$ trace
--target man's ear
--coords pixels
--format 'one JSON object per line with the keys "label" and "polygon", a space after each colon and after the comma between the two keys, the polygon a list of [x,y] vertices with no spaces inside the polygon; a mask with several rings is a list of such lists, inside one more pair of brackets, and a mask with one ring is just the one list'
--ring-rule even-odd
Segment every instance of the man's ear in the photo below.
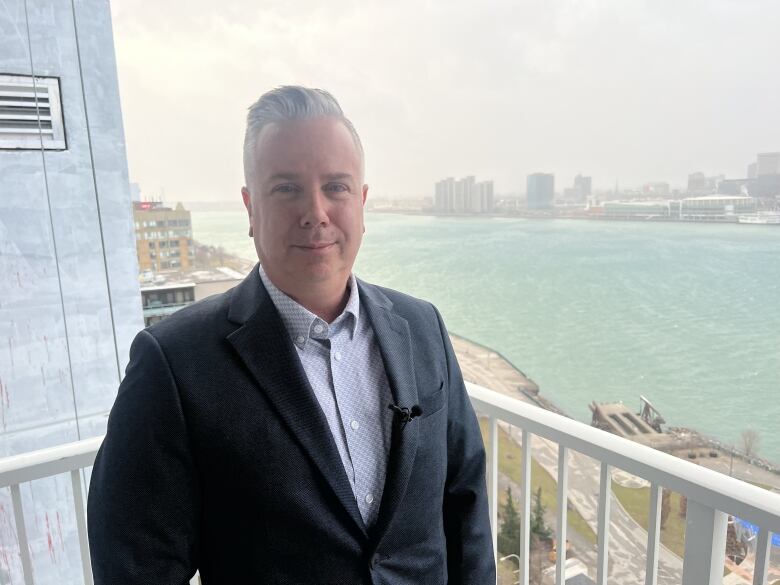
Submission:
{"label": "man's ear", "polygon": [[249,237],[253,237],[253,227],[252,208],[251,195],[245,185],[241,190],[242,198],[246,209],[248,214],[249,222],[249,231],[248,233]]}
{"label": "man's ear", "polygon": [[[369,188],[368,184],[364,184],[362,187],[362,203],[363,207],[365,207],[366,199],[367,199],[368,189]],[[363,233],[365,233],[365,221],[363,218]]]}
{"label": "man's ear", "polygon": [[241,188],[241,193],[244,205],[250,217],[251,217],[251,196],[247,187],[245,186]]}

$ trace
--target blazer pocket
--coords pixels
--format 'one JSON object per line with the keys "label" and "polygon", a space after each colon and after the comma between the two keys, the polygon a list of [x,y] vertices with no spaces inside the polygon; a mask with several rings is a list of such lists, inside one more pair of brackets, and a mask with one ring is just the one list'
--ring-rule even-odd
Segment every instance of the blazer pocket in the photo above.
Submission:
{"label": "blazer pocket", "polygon": [[441,381],[439,388],[430,395],[422,397],[420,401],[420,407],[422,411],[421,418],[423,419],[436,413],[442,409],[446,402],[446,393],[444,389],[444,383]]}

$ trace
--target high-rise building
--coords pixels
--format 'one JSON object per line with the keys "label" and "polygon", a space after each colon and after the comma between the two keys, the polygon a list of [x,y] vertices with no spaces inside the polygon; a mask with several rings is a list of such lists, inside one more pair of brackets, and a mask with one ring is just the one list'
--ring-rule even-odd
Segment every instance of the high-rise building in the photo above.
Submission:
{"label": "high-rise building", "polygon": [[780,175],[780,152],[774,152],[772,153],[760,153],[757,155],[756,168],[756,176],[759,177],[767,175]]}
{"label": "high-rise building", "polygon": [[482,213],[492,211],[493,207],[493,181],[476,182],[475,176],[468,176],[456,181],[452,176],[435,183],[434,210],[443,213]]}
{"label": "high-rise building", "polygon": [[528,209],[547,209],[553,207],[554,197],[554,174],[535,173],[527,176],[527,205]]}
{"label": "high-rise building", "polygon": [[574,187],[580,195],[580,201],[582,202],[586,201],[591,194],[592,184],[592,178],[589,176],[583,176],[578,174],[574,180]]}
{"label": "high-rise building", "polygon": [[747,170],[747,178],[752,179],[757,177],[757,164],[758,163],[754,162],[748,165]]}
{"label": "high-rise building", "polygon": [[479,213],[491,213],[494,209],[494,185],[492,180],[477,182],[476,187],[480,203],[479,208]]}
{"label": "high-rise building", "polygon": [[[0,11],[0,101],[4,102],[0,149],[0,297],[0,335],[5,348],[0,354],[0,457],[101,435],[126,365],[130,343],[143,324],[126,157],[109,4],[104,0],[81,0],[75,3],[50,0],[4,3]],[[57,548],[57,564],[53,564],[52,542],[38,520],[41,510],[57,524],[58,543],[78,542],[69,474],[60,475],[21,488],[21,503],[28,520],[28,541],[37,583],[82,583],[83,577],[78,547]],[[21,552],[14,536],[2,542],[4,569],[0,569],[0,581],[6,582],[9,558],[17,570]],[[9,493],[0,491],[0,508],[14,509]]]}
{"label": "high-rise building", "polygon": [[705,194],[710,192],[708,180],[705,174],[701,172],[696,172],[688,175],[687,192],[690,194]]}
{"label": "high-rise building", "polygon": [[138,202],[133,204],[133,214],[135,227],[137,256],[140,270],[157,272],[164,271],[185,271],[191,269],[194,259],[194,249],[192,241],[191,214],[180,203],[173,209],[158,202]]}

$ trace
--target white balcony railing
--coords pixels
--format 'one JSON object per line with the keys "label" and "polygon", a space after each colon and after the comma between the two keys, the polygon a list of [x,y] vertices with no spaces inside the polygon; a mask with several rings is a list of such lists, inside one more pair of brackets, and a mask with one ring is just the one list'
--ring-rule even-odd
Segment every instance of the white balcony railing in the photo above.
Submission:
{"label": "white balcony railing", "polygon": [[[682,562],[682,585],[721,585],[723,581],[728,515],[734,515],[759,527],[752,585],[767,585],[773,533],[780,533],[780,495],[542,409],[468,382],[468,389],[475,411],[489,417],[488,476],[491,521],[496,545],[499,421],[522,429],[521,488],[521,548],[519,558],[519,583],[529,583],[530,490],[531,449],[535,437],[557,443],[557,542],[566,542],[568,490],[570,452],[588,456],[600,463],[597,532],[598,540],[597,585],[606,585],[610,544],[611,470],[618,468],[651,482],[644,585],[655,585],[658,581],[662,490],[667,489],[687,496],[687,507],[684,556]],[[563,585],[566,547],[558,546],[555,585]]]}
{"label": "white balcony railing", "polygon": [[[661,491],[667,488],[688,497],[682,585],[718,585],[722,584],[728,515],[733,515],[759,526],[753,585],[767,585],[772,533],[780,533],[780,496],[724,475],[476,385],[468,383],[468,390],[476,412],[489,417],[488,476],[491,521],[496,545],[499,423],[512,425],[522,430],[521,487],[520,495],[521,547],[519,558],[519,583],[529,584],[530,506],[531,500],[530,477],[533,438],[558,444],[557,478],[558,502],[556,536],[559,543],[566,541],[568,489],[570,452],[585,455],[599,462],[597,584],[606,585],[610,548],[611,468],[619,468],[647,480],[651,483],[645,571],[645,585],[656,585],[658,576],[660,541]],[[91,466],[103,438],[98,437],[0,460],[0,489],[10,487],[17,535],[25,585],[34,585],[32,564],[20,491],[20,484],[70,472],[84,583],[92,584],[86,528],[85,493],[82,470]],[[558,547],[555,584],[564,585],[565,547]]]}

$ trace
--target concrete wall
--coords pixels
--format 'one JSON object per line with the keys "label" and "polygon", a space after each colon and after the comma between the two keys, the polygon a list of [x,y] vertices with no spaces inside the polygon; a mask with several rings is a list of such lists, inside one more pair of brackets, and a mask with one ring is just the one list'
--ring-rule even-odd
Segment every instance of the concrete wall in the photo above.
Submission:
{"label": "concrete wall", "polygon": [[[0,4],[0,73],[59,77],[67,142],[65,151],[0,151],[0,457],[101,434],[125,366],[132,336],[143,327],[126,158],[109,6],[107,0],[3,0]],[[77,539],[62,537],[73,533],[70,512],[61,502],[67,502],[68,483],[51,480],[40,488],[22,487],[36,567],[36,583],[71,583],[80,575]],[[18,563],[13,554],[14,536],[5,494],[0,495],[0,583],[21,582]]]}

